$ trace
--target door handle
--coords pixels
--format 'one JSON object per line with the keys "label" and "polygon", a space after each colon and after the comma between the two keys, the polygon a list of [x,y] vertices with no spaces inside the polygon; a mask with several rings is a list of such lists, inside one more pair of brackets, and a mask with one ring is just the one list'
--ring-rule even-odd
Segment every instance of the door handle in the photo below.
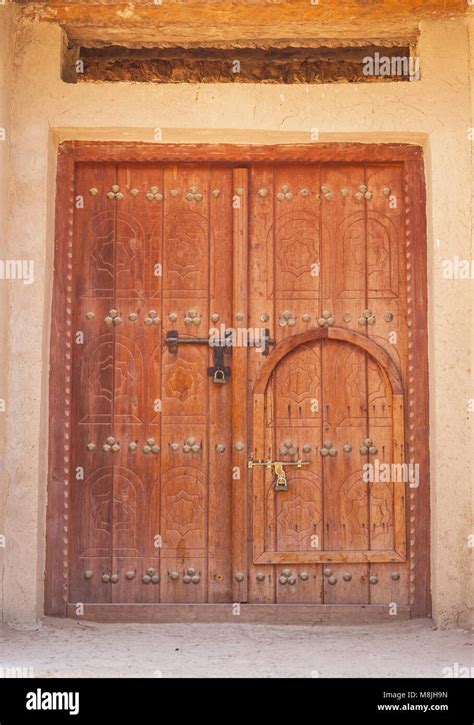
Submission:
{"label": "door handle", "polygon": [[273,470],[276,476],[274,483],[275,491],[284,491],[288,490],[288,482],[286,477],[285,466],[296,466],[298,469],[305,465],[309,465],[310,461],[304,461],[300,460],[291,462],[283,461],[259,460],[254,460],[252,459],[248,461],[248,468],[252,469],[256,466],[263,466],[270,470]]}

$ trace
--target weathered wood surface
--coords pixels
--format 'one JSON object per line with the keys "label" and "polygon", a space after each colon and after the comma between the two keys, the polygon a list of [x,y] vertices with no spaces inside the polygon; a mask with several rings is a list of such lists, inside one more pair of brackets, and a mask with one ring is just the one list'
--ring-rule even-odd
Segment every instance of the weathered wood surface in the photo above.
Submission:
{"label": "weathered wood surface", "polygon": [[115,605],[85,604],[83,615],[78,616],[74,606],[69,605],[67,616],[81,620],[101,622],[131,622],[166,623],[184,622],[193,623],[239,623],[307,625],[324,624],[358,624],[384,622],[392,622],[399,619],[406,620],[410,619],[410,609],[406,606],[399,606],[396,617],[390,614],[387,607],[379,605],[308,605],[274,604],[270,605],[260,604],[242,604],[238,611],[231,605],[174,605],[170,604],[154,605]]}
{"label": "weathered wood surface", "polygon": [[269,0],[242,0],[238,2],[202,2],[198,0],[167,0],[160,5],[148,0],[131,3],[102,0],[70,2],[48,0],[32,2],[19,0],[25,17],[59,24],[65,27],[71,40],[92,45],[100,45],[113,43],[137,45],[178,42],[196,44],[204,42],[217,43],[247,43],[252,40],[257,47],[265,41],[291,41],[296,43],[313,38],[339,38],[347,41],[353,38],[398,38],[416,37],[419,19],[429,17],[450,17],[465,13],[468,7],[465,0],[387,0],[381,2],[366,2],[362,0],[329,0],[313,5],[307,0],[288,0],[280,2]]}

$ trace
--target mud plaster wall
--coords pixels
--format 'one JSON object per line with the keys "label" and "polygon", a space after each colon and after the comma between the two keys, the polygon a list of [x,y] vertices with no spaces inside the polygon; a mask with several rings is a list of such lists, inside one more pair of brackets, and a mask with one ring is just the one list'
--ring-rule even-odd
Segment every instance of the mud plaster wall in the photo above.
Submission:
{"label": "mud plaster wall", "polygon": [[55,157],[58,143],[66,139],[152,140],[155,127],[162,127],[165,142],[199,142],[274,143],[309,142],[309,129],[318,127],[321,141],[414,142],[424,145],[427,166],[429,254],[429,290],[432,504],[432,576],[433,614],[441,627],[467,624],[470,572],[467,536],[470,531],[471,487],[469,459],[472,454],[472,435],[466,412],[468,398],[474,397],[470,376],[470,352],[473,282],[441,280],[441,260],[455,256],[471,258],[471,195],[472,147],[467,130],[474,125],[468,73],[473,73],[467,20],[422,22],[420,45],[422,80],[416,83],[299,86],[205,85],[88,84],[68,85],[59,76],[61,35],[59,27],[23,21],[18,27],[15,43],[14,84],[7,253],[10,258],[34,259],[36,274],[34,284],[8,283],[11,304],[8,347],[0,352],[0,364],[10,360],[5,396],[8,402],[6,464],[1,517],[7,537],[3,569],[3,619],[28,624],[42,614],[47,467],[47,413],[49,336],[51,312]]}
{"label": "mud plaster wall", "polygon": [[[470,56],[471,124],[471,137],[474,139],[474,15],[470,15],[469,21]],[[474,281],[471,281],[471,353],[470,376],[470,400],[474,406],[474,298]],[[470,259],[474,260],[474,140],[471,143],[471,228],[470,251]],[[474,532],[473,512],[474,508],[474,466],[472,466],[470,477],[470,524],[471,532]],[[474,451],[474,412],[467,416],[470,424],[470,446],[471,452]],[[472,560],[472,553],[473,549],[471,547],[471,560],[469,565],[468,590],[472,592],[473,575]],[[471,609],[471,623],[472,621],[472,607]],[[474,452],[472,456],[474,459]]]}
{"label": "mud plaster wall", "polygon": [[[8,191],[10,176],[10,149],[12,89],[12,44],[14,21],[14,9],[10,7],[0,8],[0,129],[4,130],[5,140],[0,142],[0,259],[6,259],[6,249],[8,210]],[[8,345],[8,323],[9,286],[7,282],[0,280],[0,399],[4,400],[7,396],[7,386],[9,362],[7,353]],[[6,444],[6,426],[7,414],[0,411],[0,535],[5,534],[5,519],[8,489],[5,484],[6,474],[4,451]],[[2,562],[4,550],[0,544],[0,610],[3,602],[3,591]]]}

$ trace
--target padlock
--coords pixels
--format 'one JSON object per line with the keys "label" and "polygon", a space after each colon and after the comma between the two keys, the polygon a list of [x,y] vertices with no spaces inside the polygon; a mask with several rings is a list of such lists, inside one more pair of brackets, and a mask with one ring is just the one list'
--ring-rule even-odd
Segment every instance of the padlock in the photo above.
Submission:
{"label": "padlock", "polygon": [[214,383],[219,384],[224,384],[226,383],[226,379],[225,372],[223,369],[217,369],[214,374],[213,381]]}

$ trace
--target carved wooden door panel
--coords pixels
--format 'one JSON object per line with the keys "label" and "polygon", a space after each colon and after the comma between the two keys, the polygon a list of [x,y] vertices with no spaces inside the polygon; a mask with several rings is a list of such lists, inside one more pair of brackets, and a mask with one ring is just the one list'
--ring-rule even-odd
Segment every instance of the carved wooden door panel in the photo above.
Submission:
{"label": "carved wooden door panel", "polygon": [[207,344],[166,344],[167,332],[176,331],[181,337],[208,338],[210,325],[230,324],[232,297],[232,168],[205,165],[101,164],[78,164],[74,192],[85,201],[75,211],[72,263],[75,273],[72,361],[71,469],[73,473],[70,497],[70,602],[217,602],[231,599],[231,385],[213,384],[207,370],[214,365],[213,352]]}
{"label": "carved wooden door panel", "polygon": [[[270,326],[275,343],[267,357],[249,352],[250,381],[250,449],[254,459],[250,473],[250,497],[253,547],[248,560],[248,601],[407,605],[409,601],[410,569],[407,556],[406,518],[408,485],[402,476],[380,477],[380,470],[405,463],[404,419],[406,403],[402,381],[407,374],[408,329],[406,323],[406,261],[402,245],[405,219],[401,165],[350,164],[264,165],[254,166],[251,176],[249,314],[249,326]],[[256,461],[281,461],[287,480],[288,490],[275,490],[275,468],[258,465]]]}

